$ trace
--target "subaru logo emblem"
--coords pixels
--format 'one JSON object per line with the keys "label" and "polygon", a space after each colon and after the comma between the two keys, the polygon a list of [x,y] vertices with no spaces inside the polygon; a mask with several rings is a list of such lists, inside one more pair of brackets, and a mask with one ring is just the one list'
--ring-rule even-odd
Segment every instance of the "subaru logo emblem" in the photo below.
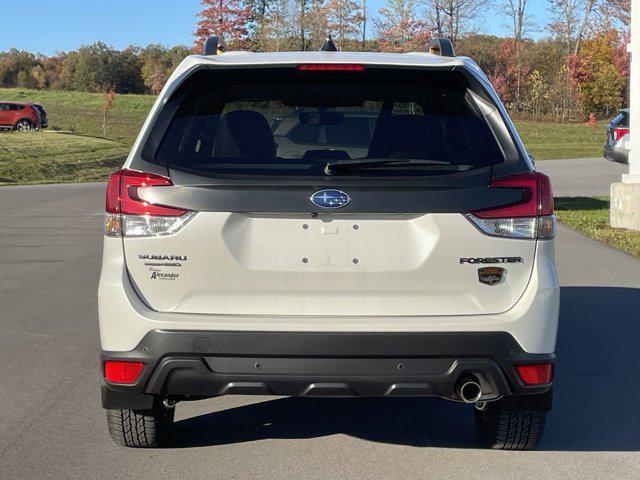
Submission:
{"label": "subaru logo emblem", "polygon": [[349,195],[342,191],[331,189],[324,189],[326,190],[321,190],[311,195],[310,200],[316,206],[323,208],[336,209],[346,206],[350,201]]}

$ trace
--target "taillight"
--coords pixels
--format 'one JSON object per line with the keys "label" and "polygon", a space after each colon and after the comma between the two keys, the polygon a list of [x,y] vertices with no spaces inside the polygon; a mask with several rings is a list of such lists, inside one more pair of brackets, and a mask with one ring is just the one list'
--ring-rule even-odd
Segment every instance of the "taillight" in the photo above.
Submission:
{"label": "taillight", "polygon": [[516,372],[524,385],[529,386],[537,386],[548,385],[551,383],[553,371],[553,366],[550,364],[534,364],[530,365],[519,365],[515,367]]}
{"label": "taillight", "polygon": [[342,71],[361,72],[365,70],[364,66],[357,64],[302,64],[297,67],[297,71]]}
{"label": "taillight", "polygon": [[105,380],[111,383],[126,384],[134,384],[138,379],[144,367],[144,363],[138,362],[114,361],[105,361],[104,368]]}
{"label": "taillight", "polygon": [[615,128],[613,131],[613,137],[614,141],[617,141],[624,137],[625,135],[629,134],[629,129],[627,128]]}
{"label": "taillight", "polygon": [[490,184],[490,188],[518,188],[522,190],[521,200],[513,204],[485,210],[475,211],[467,216],[484,234],[501,237],[531,239],[554,239],[556,228],[556,218],[554,214],[553,194],[549,177],[539,172],[530,172],[494,179]]}
{"label": "taillight", "polygon": [[165,235],[174,233],[182,227],[194,214],[182,209],[151,204],[141,199],[138,194],[138,188],[173,186],[171,179],[159,175],[124,169],[111,174],[107,185],[106,200],[105,233],[108,236],[148,236]]}

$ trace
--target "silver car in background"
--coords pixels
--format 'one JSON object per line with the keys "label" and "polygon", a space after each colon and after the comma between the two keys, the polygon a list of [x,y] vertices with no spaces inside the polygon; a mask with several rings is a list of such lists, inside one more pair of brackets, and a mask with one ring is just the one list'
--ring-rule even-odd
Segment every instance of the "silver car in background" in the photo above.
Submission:
{"label": "silver car in background", "polygon": [[607,124],[606,131],[606,138],[603,155],[608,160],[620,163],[628,164],[628,153],[629,151],[627,146],[630,139],[629,134],[629,109],[621,109],[619,113],[612,121]]}

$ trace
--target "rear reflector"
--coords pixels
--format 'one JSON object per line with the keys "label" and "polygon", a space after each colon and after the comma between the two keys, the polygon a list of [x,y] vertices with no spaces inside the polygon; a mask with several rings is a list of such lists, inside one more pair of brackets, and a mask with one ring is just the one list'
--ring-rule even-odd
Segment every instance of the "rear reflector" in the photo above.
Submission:
{"label": "rear reflector", "polygon": [[137,381],[144,366],[144,363],[138,362],[106,361],[104,366],[105,380],[111,383],[126,384],[133,384]]}
{"label": "rear reflector", "polygon": [[523,384],[528,386],[541,385],[547,385],[551,383],[552,378],[553,368],[551,364],[537,364],[533,365],[519,365],[514,368]]}
{"label": "rear reflector", "polygon": [[361,72],[365,70],[364,66],[356,64],[301,64],[303,65],[298,65],[297,70],[302,71],[342,71]]}

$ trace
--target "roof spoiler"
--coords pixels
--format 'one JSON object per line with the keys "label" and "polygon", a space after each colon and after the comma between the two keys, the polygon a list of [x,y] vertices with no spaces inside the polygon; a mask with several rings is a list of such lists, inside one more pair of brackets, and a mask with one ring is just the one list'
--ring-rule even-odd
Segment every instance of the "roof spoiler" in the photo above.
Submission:
{"label": "roof spoiler", "polygon": [[214,36],[209,36],[205,42],[203,48],[203,55],[210,56],[219,55],[225,51],[225,46],[222,37]]}
{"label": "roof spoiler", "polygon": [[438,55],[446,57],[454,57],[456,56],[454,48],[452,42],[447,38],[442,38],[441,37],[432,39],[424,48],[423,51],[429,53]]}

